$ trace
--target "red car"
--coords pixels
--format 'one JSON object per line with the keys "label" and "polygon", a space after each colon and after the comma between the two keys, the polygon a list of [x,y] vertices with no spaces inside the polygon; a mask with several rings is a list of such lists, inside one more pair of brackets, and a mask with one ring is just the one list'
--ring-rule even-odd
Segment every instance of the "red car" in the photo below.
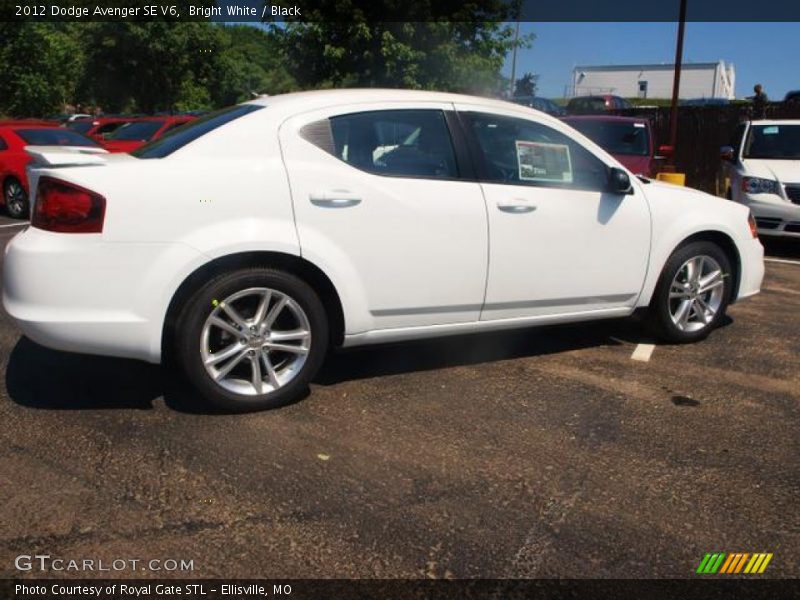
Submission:
{"label": "red car", "polygon": [[106,136],[118,128],[125,124],[134,121],[135,117],[96,117],[87,119],[80,119],[66,123],[66,127],[71,130],[79,133],[97,141],[102,142]]}
{"label": "red car", "polygon": [[186,115],[183,116],[145,117],[135,119],[121,126],[105,137],[101,145],[110,152],[132,152],[146,143],[162,136],[167,132],[197,118],[193,116]]}
{"label": "red car", "polygon": [[566,110],[568,114],[592,114],[601,113],[612,110],[616,110],[629,109],[633,108],[632,104],[624,98],[618,96],[606,94],[607,95],[585,96],[580,96],[570,99],[567,105]]}
{"label": "red car", "polygon": [[649,121],[643,118],[627,117],[604,115],[564,116],[562,120],[589,138],[611,154],[631,172],[653,178],[657,172],[659,159],[655,155],[655,149]]}
{"label": "red car", "polygon": [[24,150],[25,146],[35,145],[40,146],[81,146],[100,147],[96,142],[80,134],[65,128],[39,124],[29,121],[0,121],[0,181],[3,191],[2,200],[9,215],[16,218],[26,218],[29,212],[26,167],[32,159]]}

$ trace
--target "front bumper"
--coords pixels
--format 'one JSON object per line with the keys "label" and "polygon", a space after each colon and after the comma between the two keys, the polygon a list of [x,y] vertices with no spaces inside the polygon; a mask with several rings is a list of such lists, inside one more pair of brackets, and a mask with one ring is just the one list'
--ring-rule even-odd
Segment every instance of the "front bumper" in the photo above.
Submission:
{"label": "front bumper", "polygon": [[58,234],[29,228],[13,238],[6,246],[3,271],[3,306],[26,336],[39,344],[58,350],[138,359],[160,362],[162,329],[167,305],[178,284],[173,277],[188,265],[202,260],[200,253],[182,244],[150,243],[105,243],[100,234]]}
{"label": "front bumper", "polygon": [[739,246],[740,256],[740,278],[738,292],[736,300],[740,300],[755,295],[760,291],[765,272],[764,255],[764,248],[758,239],[751,239],[746,243]]}
{"label": "front bumper", "polygon": [[756,220],[759,234],[775,236],[800,237],[800,204],[795,204],[772,194],[741,194],[740,202],[749,208]]}

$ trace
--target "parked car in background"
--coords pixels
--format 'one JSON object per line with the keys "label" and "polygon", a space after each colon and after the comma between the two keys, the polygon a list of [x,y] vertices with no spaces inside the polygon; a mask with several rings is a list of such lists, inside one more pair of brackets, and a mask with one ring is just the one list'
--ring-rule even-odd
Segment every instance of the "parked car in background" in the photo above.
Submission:
{"label": "parked car in background", "polygon": [[60,350],[142,359],[156,363],[172,355],[196,388],[210,401],[227,410],[244,411],[278,406],[301,398],[330,348],[629,315],[647,307],[653,327],[668,341],[691,342],[704,338],[723,320],[727,304],[757,293],[764,273],[763,252],[746,208],[693,189],[634,179],[604,150],[556,118],[524,107],[485,98],[409,90],[348,89],[298,93],[259,99],[208,115],[130,154],[86,155],[29,148],[38,166],[29,170],[36,189],[32,225],[7,244],[2,291],[5,310],[30,339]]}
{"label": "parked car in background", "polygon": [[146,117],[135,119],[119,127],[105,137],[101,144],[110,152],[131,152],[148,142],[159,138],[168,132],[197,118],[189,115],[180,116]]}
{"label": "parked car in background", "polygon": [[796,105],[800,105],[800,90],[794,90],[787,92],[785,96],[783,101],[785,104]]}
{"label": "parked car in background", "polygon": [[612,155],[630,171],[635,174],[647,177],[655,177],[658,169],[658,159],[655,155],[654,143],[649,120],[642,118],[627,117],[608,115],[565,116],[562,120],[592,140]]}
{"label": "parked car in background", "polygon": [[67,122],[66,127],[70,129],[97,141],[103,141],[107,135],[114,131],[121,126],[134,120],[133,117],[97,117],[95,118],[83,119]]}
{"label": "parked car in background", "polygon": [[737,129],[729,146],[722,147],[721,152],[723,174],[729,185],[727,192],[728,198],[747,206],[755,217],[759,233],[765,235],[795,237],[800,238],[800,120],[759,120],[741,124]]}
{"label": "parked car in background", "polygon": [[514,103],[541,111],[554,116],[561,116],[566,114],[566,110],[560,105],[553,101],[553,100],[536,96],[517,96],[510,100]]}
{"label": "parked car in background", "polygon": [[27,122],[10,122],[0,122],[0,182],[3,192],[2,201],[9,215],[15,218],[27,218],[29,211],[28,195],[29,191],[26,167],[31,161],[31,156],[24,151],[25,146],[63,146],[100,148],[96,142],[80,134],[61,127],[49,125],[38,125]]}
{"label": "parked car in background", "polygon": [[613,95],[598,95],[594,96],[579,96],[570,99],[565,110],[569,114],[591,114],[600,113],[611,110],[617,110],[634,108],[632,104],[624,98]]}

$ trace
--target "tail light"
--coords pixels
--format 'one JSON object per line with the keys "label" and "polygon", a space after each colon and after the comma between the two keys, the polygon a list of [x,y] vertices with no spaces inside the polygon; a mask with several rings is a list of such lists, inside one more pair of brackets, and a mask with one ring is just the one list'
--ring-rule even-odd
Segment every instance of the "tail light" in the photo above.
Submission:
{"label": "tail light", "polygon": [[96,193],[71,183],[49,177],[41,177],[38,183],[36,198],[31,223],[33,227],[49,231],[71,233],[101,233],[103,229],[106,201],[104,197]]}

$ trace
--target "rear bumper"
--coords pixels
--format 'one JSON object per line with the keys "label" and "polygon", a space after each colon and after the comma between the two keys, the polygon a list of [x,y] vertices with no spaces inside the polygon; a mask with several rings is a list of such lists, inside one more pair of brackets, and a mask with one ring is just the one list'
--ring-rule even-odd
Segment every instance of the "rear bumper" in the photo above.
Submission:
{"label": "rear bumper", "polygon": [[140,359],[156,363],[161,359],[161,336],[166,308],[177,284],[173,277],[189,265],[203,261],[200,253],[182,244],[104,242],[101,235],[85,234],[55,234],[30,228],[15,237],[6,247],[3,272],[3,306],[25,335],[37,343],[59,350]]}

